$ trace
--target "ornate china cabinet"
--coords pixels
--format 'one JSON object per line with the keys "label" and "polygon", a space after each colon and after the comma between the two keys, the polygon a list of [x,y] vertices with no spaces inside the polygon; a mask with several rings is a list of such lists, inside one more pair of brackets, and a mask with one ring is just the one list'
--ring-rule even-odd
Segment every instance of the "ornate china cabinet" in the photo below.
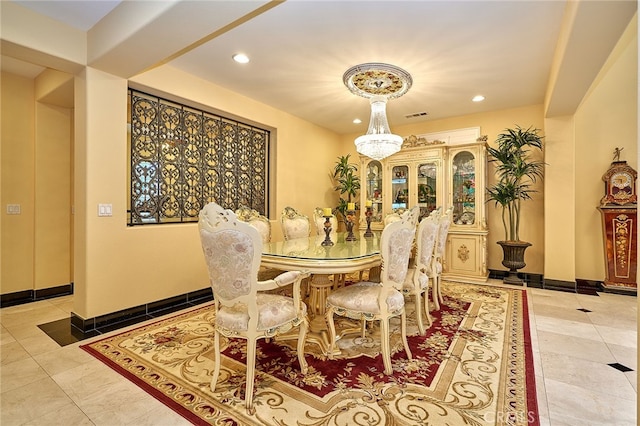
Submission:
{"label": "ornate china cabinet", "polygon": [[[485,140],[480,137],[480,129],[476,127],[442,132],[410,136],[405,139],[401,151],[380,161],[360,156],[360,169],[362,186],[360,206],[371,205],[371,229],[380,230],[384,227],[384,217],[398,209],[406,209],[418,205],[420,209],[420,220],[439,206],[444,213],[451,206],[453,210],[453,221],[448,234],[443,277],[468,282],[486,282],[488,277],[487,262],[487,230],[485,202],[486,163]],[[361,208],[360,227],[366,229],[366,208]]]}

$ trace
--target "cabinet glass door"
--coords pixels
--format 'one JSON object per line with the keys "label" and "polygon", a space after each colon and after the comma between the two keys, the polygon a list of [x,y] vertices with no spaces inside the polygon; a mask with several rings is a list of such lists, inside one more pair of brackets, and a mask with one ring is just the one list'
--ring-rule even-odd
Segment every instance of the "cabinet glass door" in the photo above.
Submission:
{"label": "cabinet glass door", "polygon": [[418,165],[418,205],[420,208],[420,220],[430,214],[437,206],[436,191],[437,185],[437,168],[436,163],[432,162]]}
{"label": "cabinet glass door", "polygon": [[470,151],[461,151],[454,156],[452,165],[453,171],[453,222],[458,225],[471,225],[475,223],[476,208],[475,185],[475,157]]}
{"label": "cabinet glass door", "polygon": [[372,214],[371,219],[372,222],[382,222],[383,201],[382,194],[382,166],[380,162],[375,160],[368,163],[366,167],[366,178],[365,182],[366,200],[371,201]]}
{"label": "cabinet glass door", "polygon": [[409,197],[408,173],[409,174],[408,166],[404,165],[402,166],[394,166],[392,169],[392,210],[399,209],[399,208],[408,209]]}

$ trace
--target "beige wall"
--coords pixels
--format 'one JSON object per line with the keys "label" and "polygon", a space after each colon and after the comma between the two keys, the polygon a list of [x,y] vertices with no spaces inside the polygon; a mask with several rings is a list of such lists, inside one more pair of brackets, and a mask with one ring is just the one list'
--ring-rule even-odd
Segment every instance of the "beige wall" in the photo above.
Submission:
{"label": "beige wall", "polygon": [[[127,81],[93,69],[89,68],[76,80],[76,187],[75,192],[76,214],[75,227],[76,237],[75,258],[76,262],[74,312],[85,319],[208,287],[207,275],[202,257],[196,224],[184,224],[138,227],[126,227],[127,168],[126,111]],[[271,194],[273,238],[279,238],[279,214],[287,204],[310,216],[314,207],[333,204],[337,197],[330,188],[329,172],[342,149],[337,135],[295,117],[210,84],[169,67],[162,67],[132,79],[131,85],[178,101],[186,99],[192,104],[224,111],[277,129],[275,152],[275,191]],[[97,206],[100,202],[113,204],[113,217],[97,217]]]}
{"label": "beige wall", "polygon": [[[34,84],[33,80],[2,72],[1,81],[1,102],[2,106],[1,117],[2,122],[1,131],[1,166],[2,184],[0,196],[1,215],[2,219],[1,226],[2,264],[0,286],[3,294],[26,290],[32,290],[34,286],[34,224],[35,196],[34,190],[35,170],[35,117]],[[7,215],[7,204],[19,204],[21,208],[21,215]]]}
{"label": "beige wall", "polygon": [[[71,135],[72,109],[38,102],[35,80],[2,73],[2,153],[2,249],[2,294],[55,287],[71,283],[71,198],[70,194],[71,178]],[[20,204],[21,215],[7,215],[6,204]],[[54,87],[44,81],[45,86]],[[50,91],[40,93],[45,95]]]}
{"label": "beige wall", "polygon": [[34,219],[35,241],[34,259],[35,265],[34,287],[36,290],[69,284],[72,280],[71,274],[71,123],[72,109],[36,102],[35,168],[35,215]]}
{"label": "beige wall", "polygon": [[546,119],[545,124],[546,137],[545,142],[545,159],[546,163],[544,192],[545,198],[544,212],[546,219],[545,224],[545,242],[544,251],[545,255],[544,272],[544,277],[551,280],[573,282],[575,278],[576,237],[575,230],[576,213],[575,182],[575,156],[574,121],[573,116],[566,116]]}
{"label": "beige wall", "polygon": [[601,178],[613,160],[614,147],[624,148],[620,160],[626,160],[631,167],[638,170],[637,152],[638,133],[637,129],[638,111],[638,63],[637,14],[621,38],[575,114],[576,178],[575,196],[576,200],[576,278],[595,280],[603,280],[605,276],[605,266],[600,213],[596,209],[604,193],[604,184]]}

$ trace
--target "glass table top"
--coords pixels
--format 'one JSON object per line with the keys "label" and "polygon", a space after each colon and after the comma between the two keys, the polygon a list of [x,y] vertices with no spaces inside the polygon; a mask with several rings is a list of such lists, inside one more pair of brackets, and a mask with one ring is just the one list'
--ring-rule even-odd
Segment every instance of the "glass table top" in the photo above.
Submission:
{"label": "glass table top", "polygon": [[365,238],[362,232],[355,233],[357,241],[345,241],[346,233],[332,234],[331,239],[335,244],[331,246],[323,246],[322,243],[325,239],[325,236],[315,236],[307,238],[291,239],[293,240],[272,242],[263,245],[263,256],[300,259],[321,260],[341,260],[365,258],[380,254],[380,238],[381,232],[375,232],[373,237]]}

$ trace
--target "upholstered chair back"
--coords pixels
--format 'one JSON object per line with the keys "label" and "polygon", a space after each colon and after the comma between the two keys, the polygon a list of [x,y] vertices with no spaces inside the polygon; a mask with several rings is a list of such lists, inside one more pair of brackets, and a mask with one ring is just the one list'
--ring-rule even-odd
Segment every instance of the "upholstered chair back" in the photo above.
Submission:
{"label": "upholstered chair back", "polygon": [[383,230],[381,237],[381,254],[383,261],[381,276],[381,283],[390,283],[396,289],[401,290],[408,272],[408,266],[416,231],[415,227],[418,219],[419,211],[418,207],[410,209],[406,214],[401,216],[401,220],[393,222],[386,226]]}
{"label": "upholstered chair back", "polygon": [[285,240],[289,240],[298,238],[309,237],[310,233],[310,223],[309,218],[305,215],[301,214],[292,207],[287,206],[284,209],[281,216],[281,223],[283,235]]}
{"label": "upholstered chair back", "polygon": [[260,214],[257,210],[245,206],[241,206],[234,212],[239,220],[246,222],[258,230],[262,238],[263,243],[267,243],[271,241],[271,224],[268,218]]}
{"label": "upholstered chair back", "polygon": [[245,304],[248,308],[249,312],[256,311],[256,299],[257,277],[260,266],[262,247],[262,238],[257,229],[247,223],[238,220],[235,214],[230,210],[226,210],[214,203],[210,203],[200,212],[199,229],[202,246],[209,273],[209,277],[215,300],[223,305],[232,306],[237,303]]}
{"label": "upholstered chair back", "polygon": [[453,210],[450,206],[440,218],[439,223],[439,229],[437,242],[435,250],[435,255],[437,260],[441,263],[444,256],[446,246],[446,242],[449,230],[452,220],[452,212]]}
{"label": "upholstered chair back", "polygon": [[384,219],[384,224],[385,226],[391,223],[402,220],[401,219],[401,215],[405,213],[408,210],[403,208],[397,208],[399,209],[395,209],[392,213],[387,214]]}
{"label": "upholstered chair back", "polygon": [[434,254],[435,245],[438,240],[439,229],[440,225],[438,219],[434,216],[430,215],[421,221],[418,227],[417,233],[416,270],[428,270],[431,266],[432,261]]}

